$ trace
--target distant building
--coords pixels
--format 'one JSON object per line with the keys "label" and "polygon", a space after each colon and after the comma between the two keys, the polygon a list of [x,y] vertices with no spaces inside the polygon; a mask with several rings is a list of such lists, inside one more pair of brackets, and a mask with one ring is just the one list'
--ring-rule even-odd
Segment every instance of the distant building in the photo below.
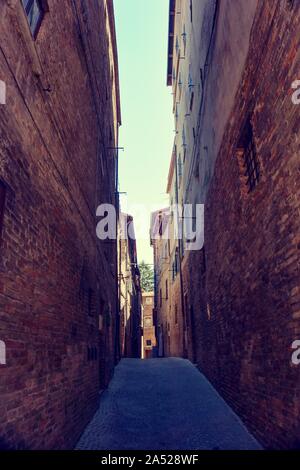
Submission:
{"label": "distant building", "polygon": [[[142,301],[140,281],[140,275],[138,267],[136,245],[136,241],[132,236],[128,236],[123,238],[120,235],[119,242],[119,291],[120,313],[120,349],[122,357],[133,357],[140,358],[142,354],[141,334],[142,316]],[[119,221],[125,225],[129,234],[134,235],[133,218],[126,214],[121,214]]]}
{"label": "distant building", "polygon": [[154,261],[154,320],[156,329],[157,347],[157,352],[159,357],[165,356],[176,355],[171,348],[170,323],[173,319],[171,311],[171,288],[172,276],[170,270],[170,262],[173,251],[173,239],[169,239],[169,231],[172,226],[170,219],[170,208],[165,208],[151,214],[151,223],[150,238],[153,249]]}
{"label": "distant building", "polygon": [[142,295],[143,317],[143,358],[148,359],[156,356],[156,338],[154,320],[153,314],[154,304],[154,292],[143,292]]}

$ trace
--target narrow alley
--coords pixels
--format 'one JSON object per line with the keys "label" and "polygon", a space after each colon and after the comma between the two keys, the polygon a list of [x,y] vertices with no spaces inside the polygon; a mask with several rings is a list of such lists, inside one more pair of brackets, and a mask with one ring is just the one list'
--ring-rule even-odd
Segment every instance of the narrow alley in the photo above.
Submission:
{"label": "narrow alley", "polygon": [[[300,450],[300,0],[0,0],[0,451],[62,451],[83,458],[87,453],[73,450],[99,450],[99,456],[115,451],[174,450]],[[260,458],[270,452],[251,452]]]}
{"label": "narrow alley", "polygon": [[175,358],[145,360],[133,359],[123,359],[117,367],[112,382],[102,396],[99,408],[77,445],[77,449],[86,450],[165,450],[251,450],[260,449],[260,446],[247,430],[240,420],[213,388],[202,374],[187,360]]}

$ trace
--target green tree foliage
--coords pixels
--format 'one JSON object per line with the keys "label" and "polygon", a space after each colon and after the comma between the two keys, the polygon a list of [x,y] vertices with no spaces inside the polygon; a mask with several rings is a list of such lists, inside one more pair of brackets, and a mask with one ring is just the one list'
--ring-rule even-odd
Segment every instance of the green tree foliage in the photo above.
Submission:
{"label": "green tree foliage", "polygon": [[154,274],[152,266],[149,265],[142,261],[139,266],[140,273],[141,279],[141,287],[143,292],[150,292],[154,290]]}

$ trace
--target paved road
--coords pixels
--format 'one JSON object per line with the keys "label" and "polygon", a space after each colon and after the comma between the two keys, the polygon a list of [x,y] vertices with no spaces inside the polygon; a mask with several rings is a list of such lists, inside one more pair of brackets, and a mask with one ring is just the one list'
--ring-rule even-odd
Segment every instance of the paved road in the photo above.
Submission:
{"label": "paved road", "polygon": [[116,369],[114,377],[109,387],[102,396],[99,408],[77,445],[77,449],[100,450],[191,450],[214,449],[260,449],[259,445],[234,413],[205,378],[189,361],[175,358],[145,360],[123,359]]}

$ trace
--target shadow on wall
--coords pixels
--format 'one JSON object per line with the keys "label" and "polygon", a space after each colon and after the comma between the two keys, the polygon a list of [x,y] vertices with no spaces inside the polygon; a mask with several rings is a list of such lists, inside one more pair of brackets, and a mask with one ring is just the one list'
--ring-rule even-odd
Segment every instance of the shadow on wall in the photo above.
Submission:
{"label": "shadow on wall", "polygon": [[12,444],[7,442],[4,438],[0,436],[0,451],[13,451],[24,450],[28,450],[23,439],[15,439],[16,435],[14,433],[14,441],[19,443],[12,445]]}
{"label": "shadow on wall", "polygon": [[13,450],[12,448],[4,439],[0,437],[0,450]]}

